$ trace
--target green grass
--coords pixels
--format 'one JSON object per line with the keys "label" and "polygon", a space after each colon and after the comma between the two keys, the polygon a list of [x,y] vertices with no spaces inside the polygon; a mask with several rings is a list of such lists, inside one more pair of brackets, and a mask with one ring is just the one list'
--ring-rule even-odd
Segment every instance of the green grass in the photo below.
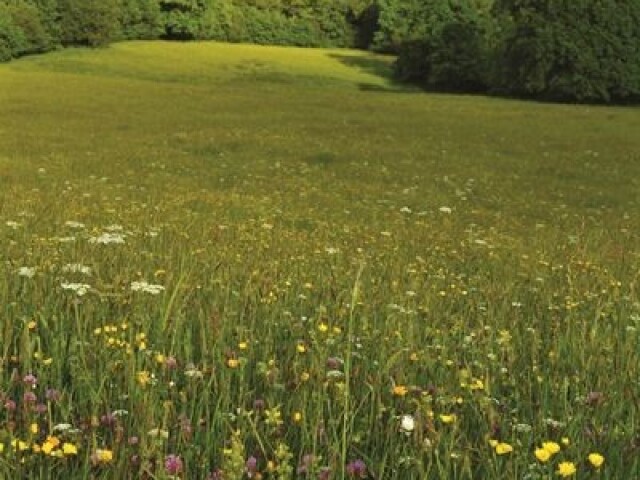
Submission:
{"label": "green grass", "polygon": [[[0,65],[0,261],[0,351],[0,478],[170,478],[164,462],[170,454],[181,457],[180,478],[199,479],[220,468],[226,480],[247,478],[245,461],[254,455],[261,478],[350,478],[349,462],[363,460],[372,479],[553,479],[561,462],[574,462],[579,478],[626,479],[638,474],[640,383],[640,135],[640,112],[636,109],[536,104],[482,97],[425,94],[390,81],[391,58],[359,52],[193,43],[121,43],[104,50],[67,50]],[[536,460],[535,450],[548,440],[562,447],[546,464]],[[131,289],[136,280],[164,286],[158,295]],[[603,454],[605,463],[598,471],[586,459],[591,452]],[[70,282],[91,285],[85,296],[62,287]],[[123,235],[123,244],[95,243],[104,234]],[[490,440],[510,445],[514,450],[498,456]],[[402,432],[403,414],[414,418],[413,432]],[[67,270],[72,263],[90,267],[91,275]],[[77,447],[77,454],[62,454],[64,442]]]}

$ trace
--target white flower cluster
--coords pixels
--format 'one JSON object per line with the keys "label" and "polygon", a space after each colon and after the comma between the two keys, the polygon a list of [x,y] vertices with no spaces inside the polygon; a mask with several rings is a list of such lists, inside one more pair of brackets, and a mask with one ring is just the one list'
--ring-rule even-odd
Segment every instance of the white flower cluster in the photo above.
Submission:
{"label": "white flower cluster", "polygon": [[70,228],[81,229],[85,228],[85,224],[82,223],[77,221],[66,221],[64,225]]}
{"label": "white flower cluster", "polygon": [[89,243],[96,244],[105,244],[103,245],[112,244],[125,244],[125,237],[123,234],[115,233],[104,233],[96,237],[89,237]]}
{"label": "white flower cluster", "polygon": [[160,293],[165,290],[165,287],[161,285],[150,284],[145,281],[135,281],[131,283],[131,291],[138,291],[151,294],[156,295]]}
{"label": "white flower cluster", "polygon": [[75,292],[79,296],[84,296],[91,288],[91,286],[87,284],[76,283],[72,283],[62,282],[61,287],[65,290],[71,290]]}
{"label": "white flower cluster", "polygon": [[20,276],[28,278],[32,278],[34,277],[36,272],[36,268],[34,267],[29,267],[23,266],[18,269],[17,274]]}
{"label": "white flower cluster", "polygon": [[65,273],[80,273],[84,275],[90,276],[92,273],[91,268],[78,263],[73,264],[67,264],[62,267],[62,271]]}

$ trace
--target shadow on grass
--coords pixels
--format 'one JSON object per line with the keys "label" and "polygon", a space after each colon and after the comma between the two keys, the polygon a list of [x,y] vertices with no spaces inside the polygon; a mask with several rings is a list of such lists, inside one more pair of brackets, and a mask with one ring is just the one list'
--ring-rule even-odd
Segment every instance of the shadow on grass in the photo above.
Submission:
{"label": "shadow on grass", "polygon": [[387,86],[371,83],[359,83],[358,88],[362,91],[380,92],[389,93],[414,93],[421,90],[414,86],[403,83],[394,78],[394,62],[393,57],[373,56],[367,57],[348,55],[334,53],[328,56],[333,59],[338,61],[344,65],[379,77],[387,82]]}

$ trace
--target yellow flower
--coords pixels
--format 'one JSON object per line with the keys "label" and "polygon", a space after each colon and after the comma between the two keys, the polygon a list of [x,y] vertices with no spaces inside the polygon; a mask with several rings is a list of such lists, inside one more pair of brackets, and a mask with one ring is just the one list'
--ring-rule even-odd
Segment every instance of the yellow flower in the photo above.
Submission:
{"label": "yellow flower", "polygon": [[226,363],[228,367],[234,369],[238,367],[239,365],[239,360],[234,358],[229,358]]}
{"label": "yellow flower", "polygon": [[309,380],[310,378],[310,374],[307,372],[302,372],[300,376],[300,380],[303,382],[305,382]]}
{"label": "yellow flower", "polygon": [[166,357],[161,353],[157,353],[155,356],[155,361],[159,364],[161,365],[165,363]]}
{"label": "yellow flower", "polygon": [[454,414],[441,414],[439,417],[442,422],[446,424],[448,424],[452,423],[456,421],[456,415]]}
{"label": "yellow flower", "polygon": [[539,462],[545,463],[550,459],[552,455],[549,451],[544,448],[536,448],[535,451],[535,455]]}
{"label": "yellow flower", "polygon": [[246,341],[242,341],[238,344],[238,348],[241,350],[246,350],[248,347],[248,343]]}
{"label": "yellow flower", "polygon": [[470,385],[469,384],[469,389],[472,390],[480,390],[484,389],[484,384],[482,380],[478,379],[474,379]]}
{"label": "yellow flower", "polygon": [[2,453],[4,451],[5,447],[4,443],[0,443],[0,453]]}
{"label": "yellow flower", "polygon": [[490,439],[489,442],[490,446],[495,449],[499,443],[499,441],[495,439]]}
{"label": "yellow flower", "polygon": [[548,442],[543,442],[542,447],[542,448],[546,450],[552,455],[557,454],[560,450],[560,445],[555,442],[550,441]]}
{"label": "yellow flower", "polygon": [[499,443],[495,446],[495,450],[496,454],[501,455],[507,454],[512,452],[513,451],[513,447],[509,444],[505,443]]}
{"label": "yellow flower", "polygon": [[296,424],[297,423],[301,422],[303,417],[301,412],[297,412],[299,411],[295,412],[294,412],[293,416],[293,420]]}
{"label": "yellow flower", "polygon": [[397,385],[393,387],[393,394],[396,396],[404,396],[408,393],[408,389],[406,386],[402,385]]}
{"label": "yellow flower", "polygon": [[323,333],[327,332],[329,328],[327,324],[323,322],[319,324],[318,325],[318,330]]}
{"label": "yellow flower", "polygon": [[409,357],[412,362],[415,362],[419,360],[419,357],[417,353],[415,352],[414,352],[410,354],[410,357]]}
{"label": "yellow flower", "polygon": [[140,385],[144,387],[148,384],[149,384],[151,380],[151,376],[148,371],[141,371],[136,374],[137,381]]}
{"label": "yellow flower", "polygon": [[38,424],[36,423],[32,423],[30,426],[30,432],[35,435],[36,434],[38,433],[39,429]]}
{"label": "yellow flower", "polygon": [[113,459],[113,453],[111,450],[103,449],[97,449],[95,453],[95,459],[100,463],[110,463]]}
{"label": "yellow flower", "polygon": [[570,443],[570,439],[568,437],[564,437],[561,439],[561,443],[565,446],[568,446]]}
{"label": "yellow flower", "polygon": [[29,445],[25,442],[21,440],[15,439],[11,441],[11,445],[15,451],[24,451],[29,449]]}
{"label": "yellow flower", "polygon": [[78,451],[77,447],[73,444],[65,442],[62,446],[62,451],[65,456],[76,455],[77,455]]}
{"label": "yellow flower", "polygon": [[306,346],[303,344],[302,343],[298,343],[296,347],[297,352],[303,354],[301,353],[305,353],[307,350]]}
{"label": "yellow flower", "polygon": [[596,453],[592,453],[588,455],[588,459],[592,466],[597,469],[601,467],[605,461],[604,457],[600,454]]}
{"label": "yellow flower", "polygon": [[576,472],[576,468],[574,463],[572,462],[566,462],[566,461],[560,463],[556,472],[559,476],[564,477],[568,477],[574,475]]}

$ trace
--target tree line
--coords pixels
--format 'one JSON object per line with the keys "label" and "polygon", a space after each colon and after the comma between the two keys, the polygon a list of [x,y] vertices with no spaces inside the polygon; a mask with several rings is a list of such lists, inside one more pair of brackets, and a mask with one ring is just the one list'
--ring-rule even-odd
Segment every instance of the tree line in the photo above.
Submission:
{"label": "tree line", "polygon": [[102,46],[114,41],[134,39],[207,40],[302,46],[362,48],[397,54],[396,73],[400,79],[417,83],[431,90],[466,92],[485,92],[550,100],[586,102],[635,102],[640,95],[640,0],[145,0],[0,0],[0,61],[68,46]]}

